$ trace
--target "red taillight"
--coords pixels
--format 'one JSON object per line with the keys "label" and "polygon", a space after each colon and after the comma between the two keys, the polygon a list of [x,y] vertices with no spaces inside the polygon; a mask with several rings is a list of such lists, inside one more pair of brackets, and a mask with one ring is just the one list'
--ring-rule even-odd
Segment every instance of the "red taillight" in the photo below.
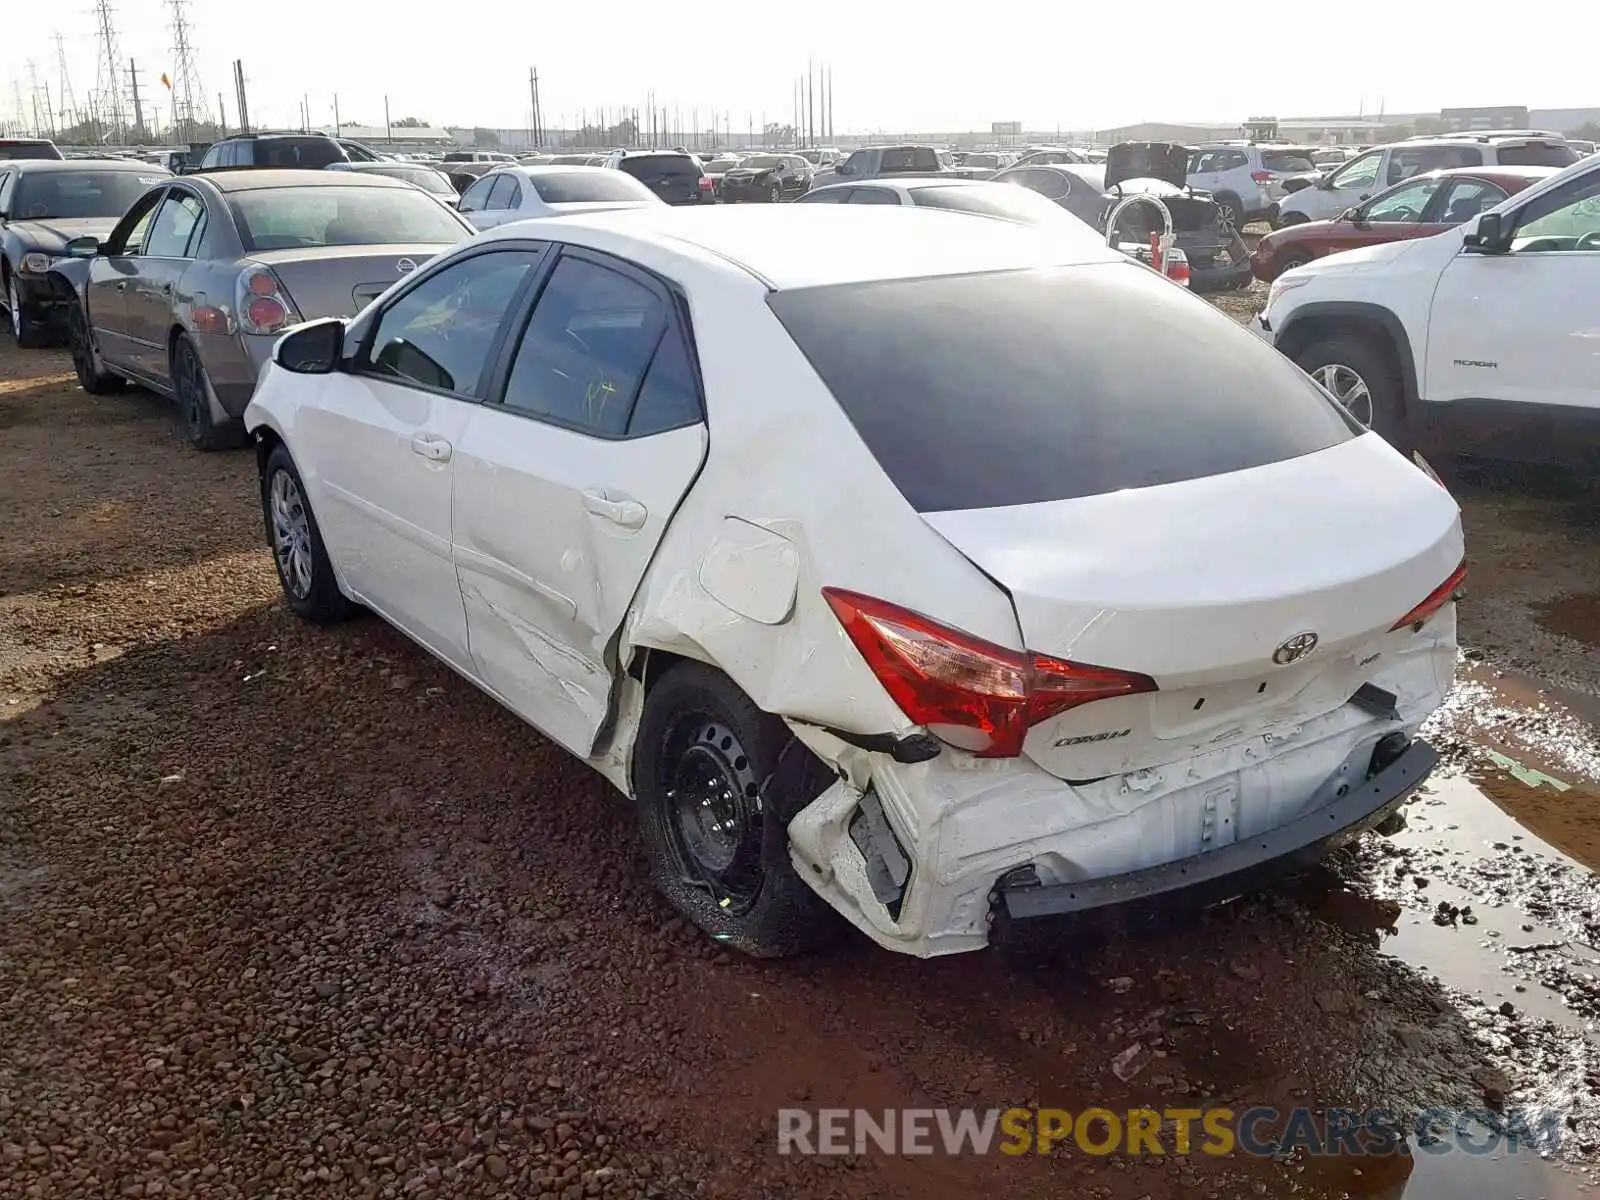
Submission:
{"label": "red taillight", "polygon": [[707,177],[702,177],[699,181],[699,187],[702,192],[711,191],[713,188],[713,182],[711,178]]}
{"label": "red taillight", "polygon": [[1272,182],[1276,177],[1273,172],[1262,170],[1258,170],[1251,173],[1251,180],[1257,184],[1266,184]]}
{"label": "red taillight", "polygon": [[1191,273],[1189,260],[1185,254],[1181,251],[1174,249],[1169,256],[1165,272],[1167,278],[1186,288],[1191,286]]}
{"label": "red taillight", "polygon": [[298,322],[300,318],[277,276],[265,266],[251,266],[242,273],[237,284],[237,320],[241,332],[253,335],[270,335]]}
{"label": "red taillight", "polygon": [[833,587],[822,592],[851,640],[888,693],[909,719],[951,744],[984,758],[1019,756],[1029,727],[1067,710],[1096,700],[1156,690],[1155,682],[1146,676],[1075,663],[1026,651],[1013,651],[882,600]]}
{"label": "red taillight", "polygon": [[1410,626],[1419,628],[1453,599],[1464,580],[1467,568],[1464,560],[1443,583],[1391,627],[1391,632]]}

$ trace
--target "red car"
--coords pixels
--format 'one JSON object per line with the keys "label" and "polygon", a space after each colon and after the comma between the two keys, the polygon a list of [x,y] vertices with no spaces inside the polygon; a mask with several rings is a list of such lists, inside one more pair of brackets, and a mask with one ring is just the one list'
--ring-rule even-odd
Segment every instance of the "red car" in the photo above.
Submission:
{"label": "red car", "polygon": [[1387,242],[1433,236],[1478,215],[1539,180],[1558,172],[1555,167],[1488,166],[1444,169],[1415,175],[1398,183],[1332,220],[1308,222],[1283,228],[1261,238],[1251,256],[1252,273],[1258,281],[1271,282],[1289,269],[1336,252]]}

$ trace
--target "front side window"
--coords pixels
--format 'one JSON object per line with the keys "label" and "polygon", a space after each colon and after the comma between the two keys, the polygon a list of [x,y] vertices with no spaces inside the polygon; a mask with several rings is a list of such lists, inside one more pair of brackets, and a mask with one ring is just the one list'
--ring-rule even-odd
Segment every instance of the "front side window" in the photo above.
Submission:
{"label": "front side window", "polygon": [[233,193],[229,198],[246,251],[411,243],[455,244],[472,234],[452,212],[416,189],[396,186],[350,186],[340,185],[258,189]]}
{"label": "front side window", "polygon": [[477,397],[480,379],[497,334],[520,287],[543,255],[538,251],[508,250],[474,255],[451,264],[414,286],[390,305],[378,320],[369,348],[366,371],[400,382],[417,384],[467,397]]}
{"label": "front side window", "polygon": [[1332,188],[1343,190],[1352,190],[1371,187],[1376,182],[1384,151],[1379,150],[1371,152],[1355,159],[1339,170],[1330,178]]}
{"label": "front side window", "polygon": [[786,289],[769,294],[769,305],[892,482],[919,512],[936,512],[1048,502],[1192,480],[1290,460],[1351,439],[1356,431],[1326,393],[1272,347],[1145,268],[1127,262]]}
{"label": "front side window", "polygon": [[1589,251],[1600,251],[1600,172],[1591,172],[1581,178],[1537,198],[1525,206],[1518,215],[1510,247],[1513,253]]}
{"label": "front side window", "polygon": [[164,192],[161,188],[157,189],[137,202],[127,213],[107,241],[105,251],[108,255],[121,256],[135,256],[142,253],[147,234]]}
{"label": "front side window", "polygon": [[204,214],[204,207],[197,197],[185,191],[172,190],[161,206],[147,238],[144,253],[149,257],[184,258],[196,225]]}
{"label": "front side window", "polygon": [[1438,221],[1452,225],[1461,224],[1494,207],[1507,198],[1507,193],[1496,185],[1481,180],[1462,179],[1456,180],[1440,205]]}
{"label": "front side window", "polygon": [[1413,223],[1420,220],[1430,200],[1442,183],[1437,176],[1398,187],[1370,202],[1362,213],[1363,219],[1370,223]]}
{"label": "front side window", "polygon": [[496,180],[488,176],[480,178],[462,193],[458,209],[463,212],[480,211],[487,207],[489,196]]}
{"label": "front side window", "polygon": [[570,255],[559,262],[543,291],[524,332],[506,386],[504,405],[509,409],[578,430],[612,437],[625,435],[641,383],[668,322],[666,306],[654,291],[625,273]]}

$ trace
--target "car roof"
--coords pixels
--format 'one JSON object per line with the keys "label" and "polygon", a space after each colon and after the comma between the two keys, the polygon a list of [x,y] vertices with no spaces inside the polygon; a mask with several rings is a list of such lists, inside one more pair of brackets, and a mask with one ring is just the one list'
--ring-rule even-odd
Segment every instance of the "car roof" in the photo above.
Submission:
{"label": "car roof", "polygon": [[100,159],[94,158],[63,159],[21,159],[5,161],[4,166],[29,172],[42,171],[123,171],[146,174],[161,173],[164,179],[169,173],[161,164],[113,157]]}
{"label": "car roof", "polygon": [[[556,223],[578,243],[604,248],[629,240],[691,254],[703,252],[740,268],[778,289],[1099,262],[1123,262],[1127,259],[1086,228],[1082,237],[1006,221],[975,221],[968,214],[894,206],[786,204],[675,207],[667,205],[549,218],[539,223],[548,236],[559,237]],[[484,233],[476,240],[531,236],[527,228],[515,222]],[[951,220],[965,221],[959,237],[951,237]]]}
{"label": "car roof", "polygon": [[257,169],[238,171],[206,171],[180,177],[184,179],[203,179],[220,191],[226,193],[289,187],[354,186],[409,189],[411,185],[401,180],[375,173],[283,168],[279,169]]}
{"label": "car roof", "polygon": [[1513,165],[1489,165],[1437,169],[1426,173],[1426,177],[1452,178],[1462,176],[1495,180],[1515,180],[1532,182],[1558,173],[1565,168],[1550,166]]}

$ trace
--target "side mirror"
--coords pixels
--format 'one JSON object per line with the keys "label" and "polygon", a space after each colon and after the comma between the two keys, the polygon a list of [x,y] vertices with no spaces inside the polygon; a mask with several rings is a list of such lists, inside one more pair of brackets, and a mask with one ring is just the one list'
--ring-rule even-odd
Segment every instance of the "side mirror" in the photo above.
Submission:
{"label": "side mirror", "polygon": [[65,243],[65,252],[68,257],[88,259],[98,256],[101,251],[101,244],[97,237],[86,235],[71,239]]}
{"label": "side mirror", "polygon": [[1504,252],[1504,231],[1502,225],[1502,214],[1495,211],[1478,216],[1475,226],[1464,237],[1464,244],[1467,249],[1483,254],[1498,254]]}
{"label": "side mirror", "polygon": [[273,349],[273,361],[287,371],[302,374],[329,374],[336,369],[343,352],[345,329],[344,320],[337,318],[326,318],[310,322],[286,333],[278,340]]}

